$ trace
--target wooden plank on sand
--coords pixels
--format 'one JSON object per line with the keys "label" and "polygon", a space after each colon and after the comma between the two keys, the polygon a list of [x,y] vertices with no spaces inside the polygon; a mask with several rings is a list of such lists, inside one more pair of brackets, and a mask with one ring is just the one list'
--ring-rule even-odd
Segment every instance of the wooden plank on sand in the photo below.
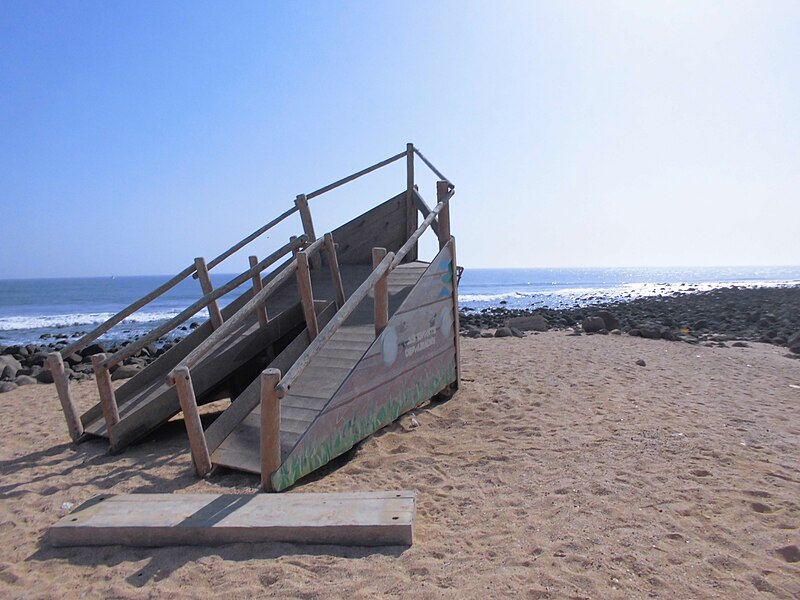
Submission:
{"label": "wooden plank on sand", "polygon": [[130,546],[211,545],[245,542],[250,543],[275,542],[375,546],[412,544],[415,519],[415,491],[383,491],[379,492],[262,494],[133,494],[97,496],[62,519],[50,529],[50,542],[55,546],[125,545]]}

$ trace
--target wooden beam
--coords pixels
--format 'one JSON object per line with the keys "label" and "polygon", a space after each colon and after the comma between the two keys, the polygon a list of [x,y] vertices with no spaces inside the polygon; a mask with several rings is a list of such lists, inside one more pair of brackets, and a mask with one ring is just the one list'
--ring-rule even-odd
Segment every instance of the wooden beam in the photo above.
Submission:
{"label": "wooden beam", "polygon": [[360,177],[394,162],[406,156],[406,152],[404,151],[358,172],[346,177],[306,195],[308,200],[323,194]]}
{"label": "wooden beam", "polygon": [[310,339],[312,340],[317,336],[319,332],[316,315],[314,308],[313,292],[309,267],[309,259],[308,254],[304,251],[299,251],[297,257],[297,269],[296,273],[297,277],[298,290]]}
{"label": "wooden beam", "polygon": [[119,414],[114,391],[111,380],[109,369],[102,365],[106,358],[106,353],[100,353],[92,356],[91,360],[94,370],[97,385],[100,398],[100,402],[109,439],[113,443],[112,429],[120,420]]}
{"label": "wooden beam", "polygon": [[[265,303],[262,303],[256,310],[260,326],[265,327],[269,319]],[[260,271],[259,273],[254,273],[252,277],[253,289],[253,294],[254,296],[264,288]],[[258,260],[256,256],[250,256],[248,258],[251,270],[258,264]]]}
{"label": "wooden beam", "polygon": [[73,442],[77,442],[84,433],[84,429],[78,413],[75,407],[68,381],[64,368],[62,356],[59,352],[53,352],[48,355],[48,364],[53,377],[57,392],[65,418],[70,436]]}
{"label": "wooden beam", "polygon": [[[415,191],[414,186],[415,179],[414,166],[414,147],[412,143],[408,143],[406,150],[406,169],[407,179],[406,200],[405,204],[406,208],[406,240],[410,237],[418,227],[418,215],[414,200],[414,195]],[[415,245],[409,252],[406,258],[407,261],[416,261],[418,253],[418,247]]]}
{"label": "wooden beam", "polygon": [[[313,221],[308,203],[308,200],[305,194],[301,194],[296,197],[295,203],[300,213],[303,229],[307,239],[308,243],[312,243],[317,240],[315,233]],[[311,266],[314,268],[319,268],[321,264],[320,258],[317,256],[311,257]]]}
{"label": "wooden beam", "polygon": [[[213,293],[213,288],[208,269],[205,262],[205,258],[197,257],[195,260],[195,267],[204,297]],[[209,318],[213,329],[218,329],[221,325],[223,320],[216,298],[208,302],[207,309],[209,314]]]}
{"label": "wooden beam", "polygon": [[261,421],[260,434],[261,486],[266,491],[274,491],[271,480],[272,474],[280,467],[281,461],[280,433],[281,419],[280,399],[277,397],[275,389],[281,378],[281,372],[277,369],[265,369],[261,375],[261,409],[260,413]]}
{"label": "wooden beam", "polygon": [[[414,192],[414,200],[416,208],[421,214],[424,220],[430,213],[432,211],[425,201],[419,193],[419,191],[415,189]],[[439,229],[437,221],[432,221],[430,225],[432,230],[438,237],[439,233]]]}
{"label": "wooden beam", "polygon": [[[388,323],[389,316],[388,311],[389,306],[388,297],[388,270],[376,282],[374,288],[374,314],[375,332],[376,338],[384,330]],[[384,248],[373,248],[372,255],[373,269],[375,269],[387,255],[387,250]]]}
{"label": "wooden beam", "polygon": [[93,498],[62,519],[49,530],[49,542],[55,546],[89,546],[112,545],[142,546],[209,545],[273,542],[370,546],[412,545],[415,520],[415,491],[381,491],[375,492],[262,494],[145,494],[106,495]]}
{"label": "wooden beam", "polygon": [[197,403],[189,369],[179,365],[167,376],[168,383],[176,387],[190,444],[191,453],[198,477],[203,477],[210,471],[212,466],[198,409]]}
{"label": "wooden beam", "polygon": [[331,274],[332,282],[335,294],[336,305],[337,309],[341,308],[344,304],[346,299],[341,276],[336,247],[331,232],[324,235],[326,254]]}
{"label": "wooden beam", "polygon": [[445,197],[445,199],[437,204],[414,233],[396,253],[391,268],[395,268],[403,259],[424,232],[431,224],[453,195],[452,188]]}
{"label": "wooden beam", "polygon": [[450,241],[450,224],[448,194],[450,190],[448,181],[438,181],[436,186],[437,190],[437,202],[444,202],[444,205],[439,213],[437,219],[439,227],[438,237],[440,250],[444,248]]}

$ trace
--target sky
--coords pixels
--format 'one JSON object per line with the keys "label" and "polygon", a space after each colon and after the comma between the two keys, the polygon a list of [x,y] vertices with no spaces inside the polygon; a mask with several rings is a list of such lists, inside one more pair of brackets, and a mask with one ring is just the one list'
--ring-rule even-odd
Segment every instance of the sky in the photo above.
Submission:
{"label": "sky", "polygon": [[[800,59],[800,2],[587,2],[481,1],[105,2],[52,2],[8,0],[0,12],[0,278],[173,274],[200,256],[210,259],[290,206],[296,197],[401,151],[411,141],[457,186],[450,213],[460,263],[468,268],[759,265],[800,265]],[[398,164],[311,202],[317,231],[327,231],[406,188],[404,166]],[[296,216],[252,247],[262,257],[284,243],[300,226]],[[418,165],[420,191],[430,205],[435,200],[435,178]],[[246,252],[218,268],[231,272],[246,269]]]}

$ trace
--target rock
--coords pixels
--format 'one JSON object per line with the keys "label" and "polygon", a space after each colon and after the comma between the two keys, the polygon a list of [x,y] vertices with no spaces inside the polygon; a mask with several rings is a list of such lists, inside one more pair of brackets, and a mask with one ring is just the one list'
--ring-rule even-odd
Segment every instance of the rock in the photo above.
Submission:
{"label": "rock", "polygon": [[592,316],[584,319],[581,325],[582,329],[587,333],[593,333],[598,332],[605,329],[605,324],[604,320],[600,317],[596,316]]}
{"label": "rock", "polygon": [[20,375],[15,378],[14,383],[18,386],[28,385],[37,383],[36,379],[30,376],[24,375]]}
{"label": "rock", "polygon": [[601,310],[596,313],[596,316],[601,318],[605,324],[604,329],[610,331],[620,328],[620,322],[613,314],[606,310]]}
{"label": "rock", "polygon": [[619,329],[617,328],[610,330],[610,334],[615,335],[621,335],[622,333],[623,332]]}
{"label": "rock", "polygon": [[796,346],[800,346],[800,331],[799,331],[794,334],[788,337],[787,342],[787,346],[791,348]]}
{"label": "rock", "polygon": [[10,381],[14,379],[17,374],[17,370],[12,368],[11,366],[5,366],[0,369],[0,380]]}
{"label": "rock", "polygon": [[637,327],[640,335],[640,336],[649,339],[661,339],[663,333],[661,327],[653,325],[645,325]]}
{"label": "rock", "polygon": [[80,354],[74,353],[65,358],[64,361],[71,367],[81,363],[84,359]]}
{"label": "rock", "polygon": [[25,359],[25,365],[30,367],[31,366],[38,366],[43,368],[46,363],[47,359],[47,352],[37,351],[29,357]]}
{"label": "rock", "polygon": [[749,348],[749,346],[747,343],[739,341],[735,342],[734,341],[731,345],[732,347],[736,347]]}
{"label": "rock", "polygon": [[4,370],[6,366],[11,367],[15,373],[21,369],[22,367],[21,363],[13,356],[9,354],[0,355],[0,371]]}
{"label": "rock", "polygon": [[496,330],[494,334],[494,337],[498,338],[503,337],[511,337],[514,335],[509,327],[501,327]]}
{"label": "rock", "polygon": [[509,327],[513,327],[525,331],[536,331],[543,332],[549,330],[549,325],[546,319],[539,315],[532,315],[530,316],[514,317],[506,320],[505,325]]}
{"label": "rock", "polygon": [[93,343],[88,346],[80,351],[80,355],[85,358],[97,354],[106,352],[103,345],[99,343]]}
{"label": "rock", "polygon": [[521,338],[525,337],[525,336],[524,332],[519,329],[515,327],[510,327],[509,329],[514,337]]}
{"label": "rock", "polygon": [[54,379],[52,373],[49,369],[43,369],[36,375],[36,379],[39,383],[48,384],[53,383]]}
{"label": "rock", "polygon": [[19,386],[15,383],[11,382],[0,382],[0,393],[3,393],[11,391],[17,388]]}
{"label": "rock", "polygon": [[642,359],[638,359],[635,364],[639,366],[644,367],[646,366],[646,362]]}
{"label": "rock", "polygon": [[494,336],[494,334],[490,331],[483,331],[480,333],[480,337],[483,338],[493,338]]}
{"label": "rock", "polygon": [[128,365],[122,365],[117,368],[113,373],[111,377],[112,381],[123,379],[131,378],[141,371],[141,366],[136,364],[130,364]]}

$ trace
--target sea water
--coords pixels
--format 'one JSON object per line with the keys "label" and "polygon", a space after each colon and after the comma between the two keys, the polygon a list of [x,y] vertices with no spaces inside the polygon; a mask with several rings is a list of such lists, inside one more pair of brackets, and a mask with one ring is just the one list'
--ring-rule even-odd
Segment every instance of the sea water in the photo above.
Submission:
{"label": "sea water", "polygon": [[[800,267],[709,267],[703,268],[507,269],[465,269],[459,286],[459,301],[462,308],[480,309],[501,304],[509,308],[565,308],[615,300],[629,300],[641,297],[696,292],[735,285],[740,287],[800,285]],[[130,277],[111,277],[51,279],[0,280],[0,347],[18,343],[50,341],[56,336],[74,339],[97,326],[122,309],[168,280],[170,276],[148,276]],[[126,319],[101,339],[115,341],[133,338],[146,333],[179,313],[202,296],[199,283],[189,278]],[[219,287],[231,279],[234,275],[214,274],[211,279],[214,286]],[[248,282],[221,300],[219,305],[224,306],[249,286]],[[208,313],[202,309],[186,323],[204,321]]]}

